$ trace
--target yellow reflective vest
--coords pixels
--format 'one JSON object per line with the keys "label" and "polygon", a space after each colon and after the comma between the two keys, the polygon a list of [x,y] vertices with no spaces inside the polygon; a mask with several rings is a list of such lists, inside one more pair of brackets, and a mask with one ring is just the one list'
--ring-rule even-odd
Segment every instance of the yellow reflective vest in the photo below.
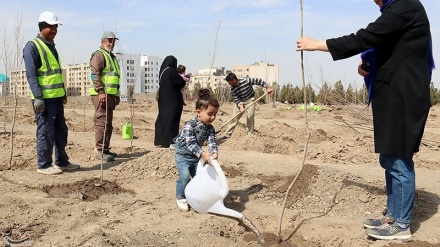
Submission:
{"label": "yellow reflective vest", "polygon": [[[44,100],[45,99],[60,98],[65,96],[66,94],[64,86],[60,61],[56,59],[54,55],[45,43],[40,39],[36,38],[32,40],[35,45],[39,53],[42,62],[42,66],[37,70],[37,77],[39,85],[42,90]],[[33,100],[35,98],[33,94],[30,95]]]}
{"label": "yellow reflective vest", "polygon": [[[111,95],[119,95],[120,72],[120,68],[116,58],[112,58],[109,52],[100,48],[91,55],[93,56],[96,52],[100,52],[104,55],[105,61],[105,66],[101,73],[101,79],[103,83],[105,93]],[[94,80],[92,72],[91,75],[91,86],[89,91],[90,95],[98,95],[98,92],[95,90],[93,80]]]}

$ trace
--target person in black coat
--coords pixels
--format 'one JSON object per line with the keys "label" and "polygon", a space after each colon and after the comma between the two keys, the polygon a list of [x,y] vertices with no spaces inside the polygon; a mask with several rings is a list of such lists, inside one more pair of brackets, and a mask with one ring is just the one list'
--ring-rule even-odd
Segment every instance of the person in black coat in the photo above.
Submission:
{"label": "person in black coat", "polygon": [[177,73],[177,59],[173,56],[167,56],[161,65],[159,73],[159,85],[158,108],[159,112],[155,124],[155,130],[154,145],[157,146],[174,148],[173,144],[173,140],[179,133],[179,128],[181,116],[183,109],[183,99],[181,89],[185,87],[186,83],[182,77]]}
{"label": "person in black coat", "polygon": [[[375,219],[368,219],[363,222],[369,236],[379,239],[411,239],[411,232],[409,226],[412,217],[415,189],[415,176],[413,156],[419,149],[430,107],[430,84],[432,71],[434,65],[429,21],[424,8],[419,0],[375,0],[381,9],[381,16],[365,28],[346,36],[324,40],[317,40],[307,37],[300,38],[297,42],[297,51],[329,51],[334,60],[344,59],[373,48],[375,55],[374,83],[371,98],[373,117],[375,152],[380,154],[379,159],[380,164],[385,170],[387,201],[387,209],[384,215]],[[367,72],[359,66],[358,71],[361,75],[366,76]]]}

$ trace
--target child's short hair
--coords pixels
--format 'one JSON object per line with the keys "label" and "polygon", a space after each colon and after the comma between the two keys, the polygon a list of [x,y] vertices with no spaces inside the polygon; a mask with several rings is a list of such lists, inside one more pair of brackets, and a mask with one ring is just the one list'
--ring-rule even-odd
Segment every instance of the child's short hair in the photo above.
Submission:
{"label": "child's short hair", "polygon": [[179,64],[177,68],[177,72],[180,73],[178,74],[185,73],[186,69],[187,68],[183,65]]}
{"label": "child's short hair", "polygon": [[235,79],[238,80],[237,76],[233,73],[232,72],[228,74],[225,79],[228,83],[229,82]]}
{"label": "child's short hair", "polygon": [[198,92],[198,98],[196,102],[196,108],[197,110],[206,109],[210,106],[217,108],[219,108],[219,103],[217,100],[217,99],[211,97],[209,89],[203,88],[201,88]]}

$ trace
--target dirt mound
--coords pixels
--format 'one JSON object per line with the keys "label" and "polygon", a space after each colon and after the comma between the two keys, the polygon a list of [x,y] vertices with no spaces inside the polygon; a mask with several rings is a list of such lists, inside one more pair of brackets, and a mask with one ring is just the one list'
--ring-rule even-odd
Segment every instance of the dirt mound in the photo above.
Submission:
{"label": "dirt mound", "polygon": [[97,179],[90,180],[86,180],[80,181],[70,184],[66,184],[54,186],[45,186],[41,189],[51,197],[56,198],[69,198],[78,199],[86,201],[93,201],[99,198],[103,195],[108,194],[115,195],[123,193],[131,194],[135,194],[135,191],[127,190],[122,188],[115,182],[108,181]]}
{"label": "dirt mound", "polygon": [[177,170],[174,161],[174,152],[170,152],[169,148],[157,148],[136,159],[128,161],[123,163],[119,166],[112,169],[113,172],[116,172],[115,176],[119,179],[123,179],[128,178],[123,175],[124,174],[128,175],[131,178],[154,180],[163,179],[177,179]]}

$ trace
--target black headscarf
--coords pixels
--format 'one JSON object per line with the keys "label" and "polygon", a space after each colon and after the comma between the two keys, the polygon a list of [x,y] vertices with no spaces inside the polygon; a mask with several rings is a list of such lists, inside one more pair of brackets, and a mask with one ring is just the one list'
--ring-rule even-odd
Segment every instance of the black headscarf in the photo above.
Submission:
{"label": "black headscarf", "polygon": [[164,59],[164,60],[161,65],[159,73],[161,75],[162,73],[167,67],[172,68],[176,70],[177,68],[177,60],[174,56],[170,55]]}

